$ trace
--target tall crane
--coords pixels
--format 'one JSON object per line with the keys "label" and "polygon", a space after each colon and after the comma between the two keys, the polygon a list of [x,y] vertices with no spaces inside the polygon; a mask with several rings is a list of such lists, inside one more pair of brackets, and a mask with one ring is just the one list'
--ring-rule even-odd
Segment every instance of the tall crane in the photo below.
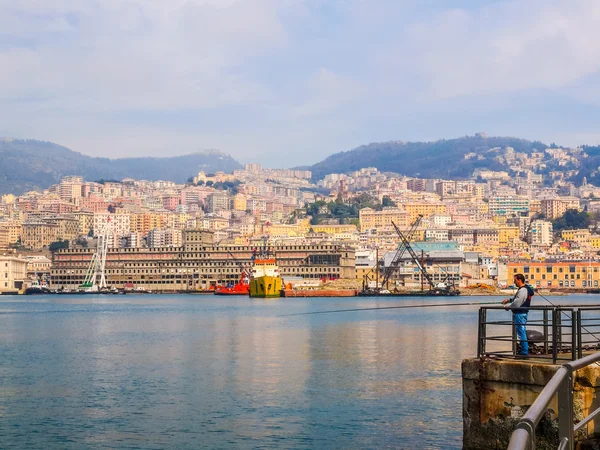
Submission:
{"label": "tall crane", "polygon": [[393,225],[402,242],[403,245],[409,253],[414,263],[416,264],[420,271],[422,276],[426,279],[432,290],[435,289],[434,283],[432,277],[427,272],[421,261],[416,254],[409,241],[407,238],[392,220],[392,225]]}
{"label": "tall crane", "polygon": [[454,295],[458,294],[458,292],[453,285],[449,287],[448,286],[438,287],[435,286],[433,279],[426,269],[423,263],[422,259],[420,259],[415,252],[406,236],[402,232],[396,225],[392,220],[392,223],[404,246],[409,253],[413,261],[417,266],[421,273],[421,277],[426,279],[432,293],[444,295]]}
{"label": "tall crane", "polygon": [[[392,275],[397,269],[404,254],[408,248],[403,239],[396,252],[393,259],[390,264],[385,270],[382,281],[381,286],[386,286],[389,280]],[[408,232],[405,238],[407,242],[413,239],[415,233],[422,220],[423,216],[419,214],[417,218],[414,222]],[[392,224],[395,228],[397,232],[400,232],[398,228],[392,220]]]}

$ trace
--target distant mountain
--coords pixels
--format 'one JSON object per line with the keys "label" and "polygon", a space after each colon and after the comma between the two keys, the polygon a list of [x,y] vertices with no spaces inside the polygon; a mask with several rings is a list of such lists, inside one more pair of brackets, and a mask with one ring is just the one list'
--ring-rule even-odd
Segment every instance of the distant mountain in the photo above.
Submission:
{"label": "distant mountain", "polygon": [[114,159],[90,157],[53,143],[33,140],[22,140],[0,139],[0,194],[10,193],[19,194],[31,190],[48,188],[50,185],[58,183],[63,176],[79,175],[90,181],[102,179],[120,179],[128,177],[153,181],[160,180],[172,181],[182,183],[199,171],[212,172],[221,171],[230,172],[243,166],[229,155],[216,151],[210,151],[180,156],[157,158],[151,157]]}
{"label": "distant mountain", "polygon": [[[531,153],[534,149],[541,150],[548,148],[547,144],[509,137],[488,137],[483,134],[461,138],[428,142],[406,142],[396,141],[370,144],[361,146],[355,149],[334,154],[312,166],[304,168],[312,171],[314,180],[318,180],[331,173],[346,173],[366,167],[375,167],[380,171],[397,173],[413,177],[456,179],[470,177],[476,168],[485,168],[493,170],[506,170],[508,167],[498,159],[492,149],[496,148],[512,147],[517,152]],[[469,158],[465,156],[475,153],[475,157]]]}

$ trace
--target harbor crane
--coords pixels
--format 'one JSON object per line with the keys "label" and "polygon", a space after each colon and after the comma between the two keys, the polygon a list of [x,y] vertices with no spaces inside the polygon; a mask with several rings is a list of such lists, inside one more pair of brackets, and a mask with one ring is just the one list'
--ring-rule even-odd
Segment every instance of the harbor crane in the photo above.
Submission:
{"label": "harbor crane", "polygon": [[457,295],[458,293],[454,285],[447,285],[443,282],[436,286],[433,279],[426,269],[423,263],[423,260],[418,257],[407,238],[392,220],[392,224],[401,240],[402,244],[409,253],[413,261],[417,266],[421,274],[422,288],[423,290],[423,279],[427,280],[430,287],[430,293],[434,295]]}
{"label": "harbor crane", "polygon": [[[381,286],[386,288],[390,278],[397,269],[407,249],[407,247],[404,241],[402,241],[397,250],[392,261],[389,266],[385,269]],[[414,222],[408,232],[406,238],[407,242],[413,239],[415,233],[418,227],[421,223],[423,216],[419,214],[417,218]],[[392,224],[398,233],[399,230],[398,228],[392,221]]]}

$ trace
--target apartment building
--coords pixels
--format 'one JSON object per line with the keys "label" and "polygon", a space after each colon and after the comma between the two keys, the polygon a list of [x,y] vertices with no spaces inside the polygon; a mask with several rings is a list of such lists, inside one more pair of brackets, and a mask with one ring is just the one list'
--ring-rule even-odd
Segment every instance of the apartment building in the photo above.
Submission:
{"label": "apartment building", "polygon": [[399,208],[387,207],[380,211],[376,211],[370,208],[364,208],[359,211],[359,222],[361,231],[386,227],[392,227],[392,221],[401,229],[407,229],[410,225],[410,214],[403,209]]}
{"label": "apartment building", "polygon": [[0,255],[0,294],[18,293],[19,291],[23,290],[27,271],[27,260],[22,258],[10,255]]}
{"label": "apartment building", "polygon": [[599,287],[600,275],[600,262],[594,261],[584,261],[580,262],[508,262],[508,277],[510,283],[515,274],[522,273],[525,277],[527,283],[537,287],[544,288],[587,289]]}

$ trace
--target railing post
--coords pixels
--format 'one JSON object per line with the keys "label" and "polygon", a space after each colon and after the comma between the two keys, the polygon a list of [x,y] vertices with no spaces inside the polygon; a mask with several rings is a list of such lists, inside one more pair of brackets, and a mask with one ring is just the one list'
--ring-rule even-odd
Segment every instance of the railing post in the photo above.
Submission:
{"label": "railing post", "polygon": [[548,332],[548,310],[544,308],[543,313],[543,325],[544,345],[544,355],[548,355],[548,337],[549,339]]}
{"label": "railing post", "polygon": [[556,364],[558,351],[557,348],[558,335],[557,330],[558,325],[556,308],[553,308],[552,313],[552,352],[553,364]]}
{"label": "railing post", "polygon": [[577,331],[576,316],[576,312],[575,310],[571,310],[571,337],[572,355],[571,360],[574,361],[577,359]]}
{"label": "railing post", "polygon": [[568,374],[562,382],[558,391],[558,410],[559,442],[566,438],[566,444],[563,448],[570,450],[574,450],[574,441],[573,406],[573,385],[572,378],[573,372],[570,366],[566,365],[568,372]]}
{"label": "railing post", "polygon": [[578,356],[578,358],[582,358],[583,356],[583,349],[582,328],[582,317],[581,310],[577,309],[576,313],[577,333]]}
{"label": "railing post", "polygon": [[480,357],[486,352],[486,315],[487,317],[486,311],[484,307],[480,307],[479,313],[478,342],[477,356]]}
{"label": "railing post", "polygon": [[556,319],[557,327],[556,325],[557,341],[556,343],[557,347],[557,353],[562,351],[562,311],[559,306],[556,310]]}
{"label": "railing post", "polygon": [[517,352],[517,340],[516,325],[514,319],[514,315],[511,311],[512,332],[512,350],[513,356],[517,357],[516,356]]}

